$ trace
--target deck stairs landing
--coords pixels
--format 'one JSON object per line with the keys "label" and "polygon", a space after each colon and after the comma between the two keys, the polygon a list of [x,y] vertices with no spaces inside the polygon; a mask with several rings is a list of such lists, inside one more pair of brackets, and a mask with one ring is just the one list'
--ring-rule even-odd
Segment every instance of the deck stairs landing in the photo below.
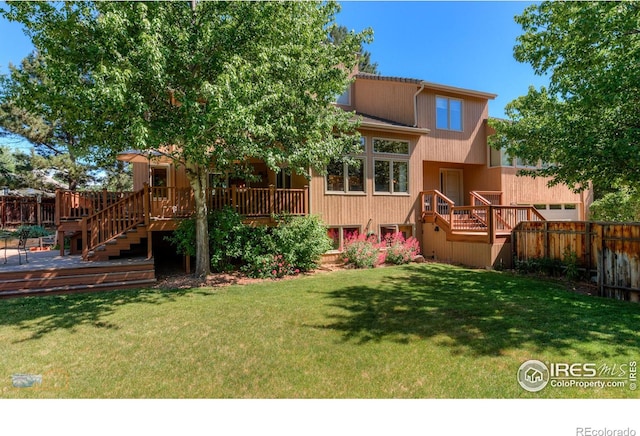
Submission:
{"label": "deck stairs landing", "polygon": [[435,223],[446,232],[448,241],[459,241],[493,243],[498,238],[508,238],[519,222],[526,221],[546,221],[533,206],[508,206],[500,204],[501,193],[492,193],[486,197],[474,190],[470,194],[470,205],[458,206],[453,201],[437,190],[430,190],[421,192],[422,214],[422,221],[426,223]]}

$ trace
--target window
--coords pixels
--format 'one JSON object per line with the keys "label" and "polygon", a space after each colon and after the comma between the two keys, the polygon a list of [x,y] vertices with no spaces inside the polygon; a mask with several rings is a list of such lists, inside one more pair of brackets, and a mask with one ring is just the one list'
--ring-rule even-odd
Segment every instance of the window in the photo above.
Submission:
{"label": "window", "polygon": [[344,245],[347,240],[360,234],[360,226],[351,226],[349,227],[330,227],[327,231],[328,236],[332,241],[332,250],[341,251]]}
{"label": "window", "polygon": [[350,106],[351,102],[351,85],[349,85],[345,91],[339,96],[336,99],[336,103],[340,105]]}
{"label": "window", "polygon": [[276,175],[276,187],[279,189],[291,189],[291,174],[287,173],[285,169],[281,168]]}
{"label": "window", "polygon": [[374,178],[375,192],[380,193],[408,193],[408,161],[381,160],[374,160]]}
{"label": "window", "polygon": [[497,167],[502,166],[513,167],[513,159],[508,155],[504,149],[498,150],[494,148],[490,147],[490,167]]}
{"label": "window", "polygon": [[151,182],[153,197],[160,198],[166,198],[168,194],[168,167],[151,167]]}
{"label": "window", "polygon": [[326,192],[365,192],[365,159],[356,158],[354,164],[350,164],[340,161],[331,161],[327,167],[326,184]]}
{"label": "window", "polygon": [[455,99],[444,97],[436,97],[436,128],[439,129],[459,131],[463,131],[462,116],[462,100]]}
{"label": "window", "polygon": [[409,141],[374,138],[373,141],[373,151],[376,153],[383,153],[398,154],[409,155]]}
{"label": "window", "polygon": [[380,238],[383,242],[387,236],[391,236],[397,233],[401,233],[405,239],[405,240],[413,236],[413,225],[380,225]]}

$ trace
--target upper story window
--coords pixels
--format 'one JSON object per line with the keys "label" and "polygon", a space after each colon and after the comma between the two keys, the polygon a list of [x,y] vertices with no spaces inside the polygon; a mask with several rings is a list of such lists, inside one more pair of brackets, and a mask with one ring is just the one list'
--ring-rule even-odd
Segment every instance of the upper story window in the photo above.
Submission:
{"label": "upper story window", "polygon": [[438,96],[436,99],[436,128],[445,130],[462,131],[463,129],[462,114],[462,100]]}
{"label": "upper story window", "polygon": [[349,106],[351,105],[351,85],[349,85],[345,91],[340,95],[336,98],[336,103],[340,105]]}
{"label": "upper story window", "polygon": [[[327,165],[326,184],[326,191],[334,193],[361,193],[365,192],[365,173],[366,159],[358,157],[355,162],[351,164],[338,160],[333,160]],[[360,137],[362,154],[366,152],[365,137]]]}
{"label": "upper story window", "polygon": [[374,153],[385,153],[396,154],[409,155],[409,141],[401,140],[384,139],[380,138],[373,138],[373,149]]}

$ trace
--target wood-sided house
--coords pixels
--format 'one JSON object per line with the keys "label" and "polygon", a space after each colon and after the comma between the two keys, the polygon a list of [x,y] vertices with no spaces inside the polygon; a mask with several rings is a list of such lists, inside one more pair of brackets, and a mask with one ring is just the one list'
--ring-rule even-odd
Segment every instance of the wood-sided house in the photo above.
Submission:
{"label": "wood-sided house", "polygon": [[[590,193],[575,194],[563,186],[547,187],[545,178],[516,177],[520,162],[489,148],[488,103],[496,95],[412,79],[358,73],[350,87],[336,102],[346,110],[354,111],[359,118],[363,151],[353,157],[360,163],[352,166],[337,160],[328,166],[326,174],[313,173],[311,179],[270,170],[260,161],[251,162],[259,182],[234,179],[225,174],[210,173],[209,209],[231,206],[248,220],[257,223],[268,223],[274,214],[318,214],[329,227],[329,235],[334,241],[334,249],[326,255],[326,260],[337,259],[346,236],[354,232],[380,235],[396,232],[419,238],[424,256],[476,266],[489,266],[510,263],[509,237],[511,229],[521,220],[566,219],[585,219]],[[192,194],[183,168],[175,165],[160,153],[145,154],[131,150],[118,157],[133,164],[134,193],[75,193],[59,191],[57,195],[56,221],[60,233],[73,234],[72,249],[83,252],[85,258],[106,258],[119,255],[139,243],[151,257],[162,233],[174,230],[179,220],[191,215],[193,208]]]}

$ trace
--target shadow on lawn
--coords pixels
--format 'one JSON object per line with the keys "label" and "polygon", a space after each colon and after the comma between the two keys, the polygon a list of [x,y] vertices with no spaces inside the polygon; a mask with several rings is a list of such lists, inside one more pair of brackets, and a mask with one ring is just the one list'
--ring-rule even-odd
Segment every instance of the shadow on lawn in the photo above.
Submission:
{"label": "shadow on lawn", "polygon": [[575,294],[561,289],[557,284],[492,272],[460,269],[434,264],[410,268],[408,279],[402,273],[395,277],[389,274],[373,286],[364,285],[338,289],[329,293],[334,306],[341,309],[339,315],[331,315],[333,322],[322,327],[343,331],[344,340],[362,343],[385,340],[406,343],[416,338],[432,338],[441,345],[452,347],[454,353],[470,353],[478,355],[499,355],[507,349],[525,347],[540,352],[549,349],[564,355],[579,344],[581,356],[597,358],[604,358],[636,353],[640,344],[640,305]]}
{"label": "shadow on lawn", "polygon": [[173,301],[178,297],[188,293],[196,293],[200,291],[192,289],[181,289],[168,291],[154,290],[128,290],[49,296],[42,296],[6,299],[0,301],[0,326],[14,326],[21,330],[31,332],[30,336],[15,342],[37,339],[51,332],[61,329],[71,330],[80,325],[92,325],[97,328],[118,329],[118,325],[112,323],[107,320],[108,316],[116,311],[118,307],[130,304],[142,303],[147,304],[162,304]]}

